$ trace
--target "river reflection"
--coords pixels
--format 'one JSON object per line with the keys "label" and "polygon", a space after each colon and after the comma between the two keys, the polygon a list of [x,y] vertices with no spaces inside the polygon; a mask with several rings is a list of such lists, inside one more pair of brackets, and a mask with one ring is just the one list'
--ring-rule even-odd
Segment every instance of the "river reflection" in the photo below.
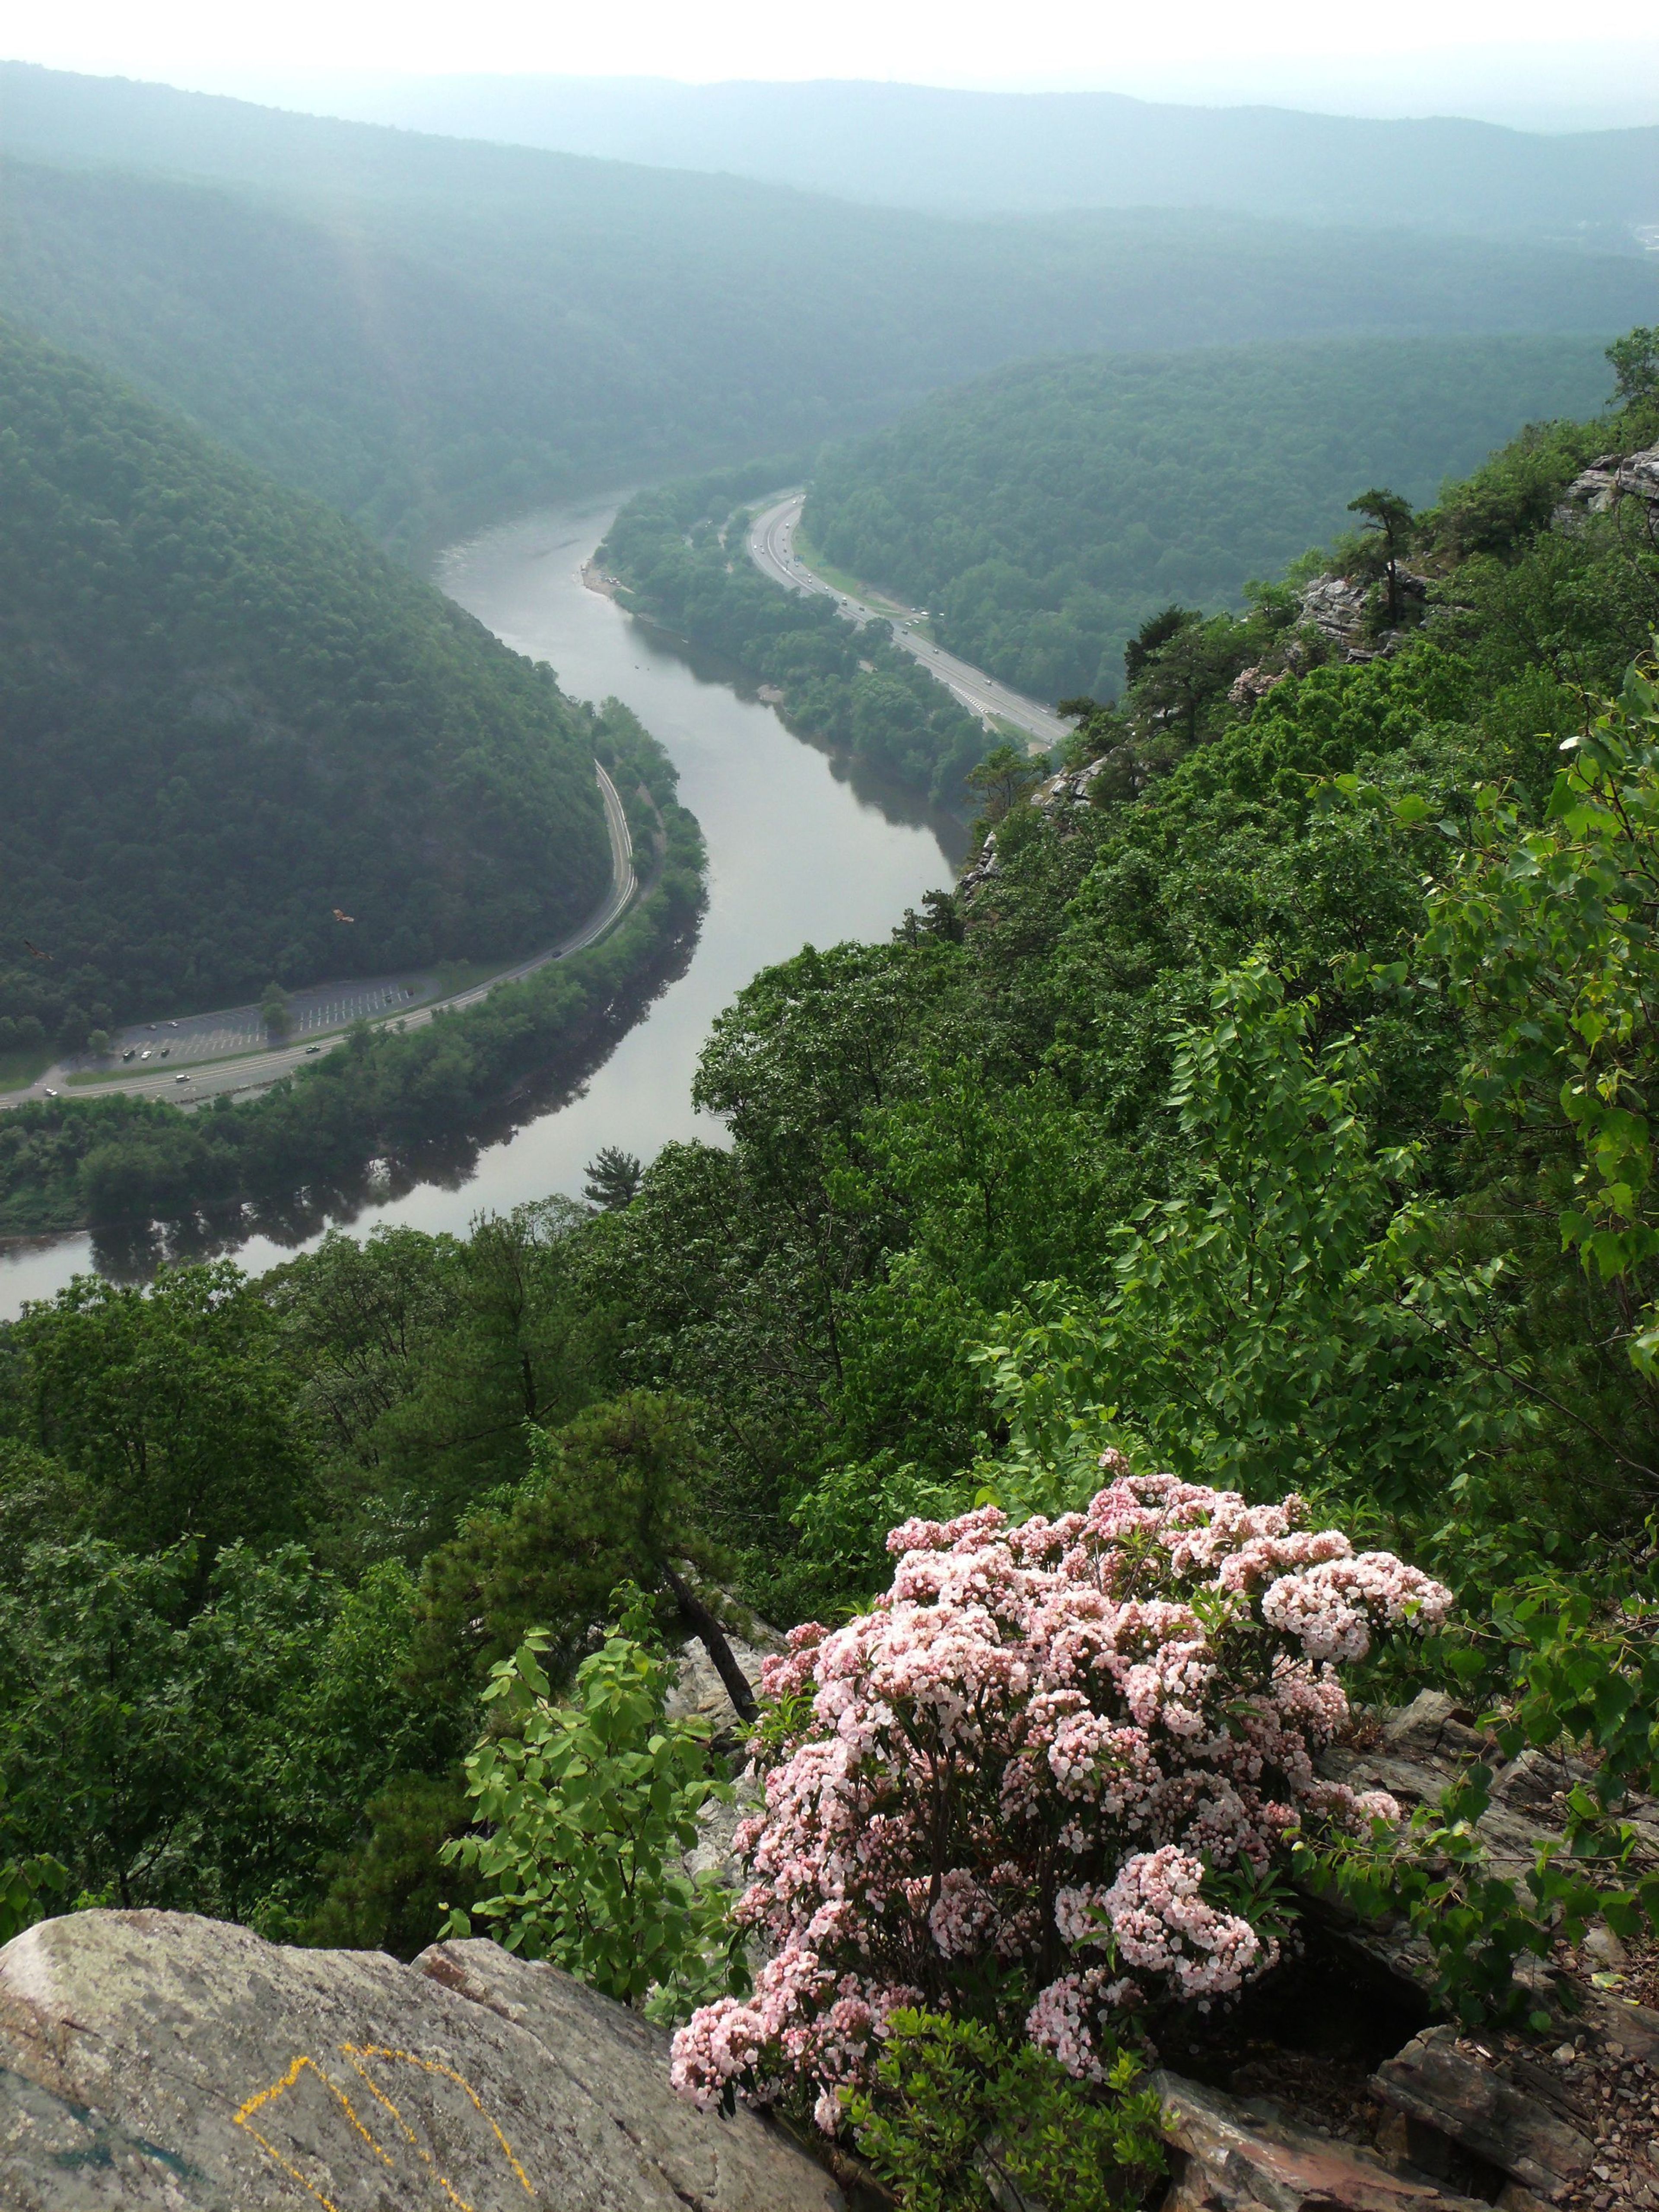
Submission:
{"label": "river reflection", "polygon": [[962,828],[789,733],[772,709],[732,684],[716,665],[674,645],[581,583],[580,567],[607,528],[615,503],[592,502],[534,515],[450,550],[436,570],[441,586],[514,648],[553,665],[565,690],[580,698],[619,697],[665,746],[680,774],[679,798],[699,818],[709,850],[708,904],[697,942],[678,971],[649,980],[655,994],[576,1091],[520,1094],[455,1145],[367,1176],[359,1187],[316,1191],[171,1231],[159,1228],[106,1246],[82,1235],[9,1249],[0,1261],[0,1313],[12,1313],[93,1266],[125,1280],[147,1276],[161,1259],[228,1250],[255,1273],[316,1242],[331,1225],[364,1234],[380,1222],[464,1233],[473,1216],[556,1192],[579,1195],[586,1162],[606,1143],[651,1158],[665,1142],[695,1136],[718,1142],[720,1126],[693,1112],[690,1093],[698,1052],[714,1018],[757,969],[811,943],[881,938],[927,889],[950,881]]}

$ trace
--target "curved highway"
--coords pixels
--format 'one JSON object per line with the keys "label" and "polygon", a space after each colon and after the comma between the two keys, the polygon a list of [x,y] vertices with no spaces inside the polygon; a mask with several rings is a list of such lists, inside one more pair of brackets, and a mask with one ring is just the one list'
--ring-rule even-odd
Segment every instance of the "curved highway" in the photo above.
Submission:
{"label": "curved highway", "polygon": [[470,988],[397,1012],[407,989],[402,978],[384,978],[316,987],[304,995],[313,1013],[304,1024],[301,1038],[274,1048],[246,1050],[210,1058],[212,1039],[240,1024],[245,1030],[258,1020],[258,1009],[237,1009],[228,1014],[195,1017],[185,1025],[166,1023],[136,1026],[124,1032],[114,1048],[143,1048],[150,1033],[180,1029],[179,1038],[168,1038],[169,1066],[137,1074],[69,1085],[70,1065],[51,1067],[29,1088],[0,1095],[0,1109],[52,1095],[86,1099],[120,1093],[163,1097],[186,1109],[217,1094],[263,1090],[340,1041],[358,1018],[394,1019],[411,1030],[427,1024],[436,1013],[475,1005],[499,985],[522,978],[599,940],[625,911],[638,889],[629,833],[622,799],[601,763],[594,762],[611,851],[612,882],[602,903],[586,921],[559,943]]}
{"label": "curved highway", "polygon": [[873,619],[891,623],[896,641],[978,716],[994,716],[1014,724],[1044,751],[1073,735],[1073,726],[1047,708],[944,650],[912,626],[921,618],[920,612],[893,601],[884,604],[856,597],[830,585],[805,566],[796,552],[794,540],[806,495],[799,491],[789,494],[764,510],[751,525],[748,538],[749,555],[762,573],[787,588],[830,597],[856,627]]}

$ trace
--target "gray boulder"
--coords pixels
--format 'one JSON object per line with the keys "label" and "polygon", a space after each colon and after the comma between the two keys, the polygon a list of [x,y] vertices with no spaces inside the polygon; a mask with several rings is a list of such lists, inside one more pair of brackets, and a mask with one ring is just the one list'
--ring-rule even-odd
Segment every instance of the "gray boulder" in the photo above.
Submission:
{"label": "gray boulder", "polygon": [[0,2201],[12,2212],[103,2212],[103,2207],[167,2207],[179,2212],[225,2204],[225,2197],[167,2148],[133,2134],[84,2106],[55,2096],[26,2076],[0,2068]]}
{"label": "gray boulder", "polygon": [[842,2201],[827,2173],[756,2115],[702,2116],[674,2097],[668,2085],[666,2035],[550,1967],[517,1960],[485,1941],[438,1945],[410,1966],[381,1954],[282,1948],[230,1924],[170,1913],[94,1911],[41,1923],[0,1950],[0,2202],[11,2212],[79,2212],[104,2205],[240,2212],[293,2207],[361,2212],[831,2212]]}

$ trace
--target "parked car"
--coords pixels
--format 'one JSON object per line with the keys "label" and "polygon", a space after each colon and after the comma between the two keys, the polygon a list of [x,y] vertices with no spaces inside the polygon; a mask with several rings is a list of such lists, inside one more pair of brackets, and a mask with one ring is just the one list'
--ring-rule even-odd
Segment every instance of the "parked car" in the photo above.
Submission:
{"label": "parked car", "polygon": [[122,1053],[121,1059],[124,1063],[131,1061],[136,1055],[137,1047],[125,1048]]}

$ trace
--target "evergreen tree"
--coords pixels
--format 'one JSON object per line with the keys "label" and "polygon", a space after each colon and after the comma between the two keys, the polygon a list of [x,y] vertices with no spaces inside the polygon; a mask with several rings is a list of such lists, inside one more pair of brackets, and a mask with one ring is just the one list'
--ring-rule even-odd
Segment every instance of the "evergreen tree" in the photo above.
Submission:
{"label": "evergreen tree", "polygon": [[1348,512],[1364,515],[1374,524],[1379,540],[1379,550],[1387,581],[1387,617],[1389,627],[1397,625],[1400,610],[1397,566],[1399,556],[1406,550],[1413,518],[1410,503],[1396,493],[1382,488],[1370,488],[1348,502]]}
{"label": "evergreen tree", "polygon": [[637,1194],[643,1177],[642,1162],[637,1156],[615,1146],[603,1146],[586,1167],[583,1194],[590,1203],[606,1211],[617,1211],[627,1207]]}

